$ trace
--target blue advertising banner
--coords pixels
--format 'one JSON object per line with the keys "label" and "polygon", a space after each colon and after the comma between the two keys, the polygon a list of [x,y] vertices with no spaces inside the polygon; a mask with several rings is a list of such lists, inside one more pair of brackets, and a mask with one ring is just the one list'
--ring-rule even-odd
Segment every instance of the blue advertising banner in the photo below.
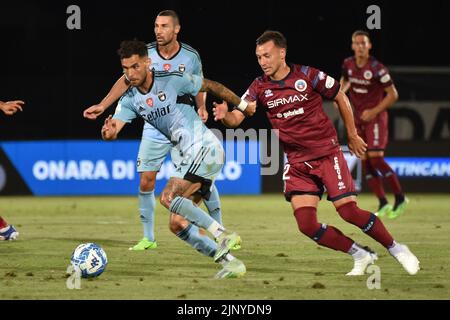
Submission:
{"label": "blue advertising banner", "polygon": [[413,157],[409,158],[403,157],[396,158],[385,158],[389,164],[399,177],[404,178],[439,178],[450,179],[450,158],[430,157]]}
{"label": "blue advertising banner", "polygon": [[[102,141],[54,141],[32,142],[10,142],[0,143],[1,147],[17,171],[34,195],[136,195],[139,187],[139,177],[135,165],[139,144],[139,140],[106,142]],[[216,181],[216,186],[221,194],[261,194],[261,179],[259,162],[250,164],[239,159],[239,152],[234,152],[233,156],[227,159],[222,171]],[[160,193],[170,177],[174,168],[169,157],[163,165],[157,176],[156,193]],[[249,152],[254,152],[259,149],[259,144],[255,141],[240,142],[236,141],[233,149]]]}

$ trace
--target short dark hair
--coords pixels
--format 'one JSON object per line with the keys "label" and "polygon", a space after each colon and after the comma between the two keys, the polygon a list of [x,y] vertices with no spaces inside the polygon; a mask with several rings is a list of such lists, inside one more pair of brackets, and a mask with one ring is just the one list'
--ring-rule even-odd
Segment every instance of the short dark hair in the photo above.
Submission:
{"label": "short dark hair", "polygon": [[177,13],[173,10],[164,10],[157,14],[159,15],[156,16],[169,16],[173,18],[174,22],[175,25],[179,25],[180,23],[179,17]]}
{"label": "short dark hair", "polygon": [[143,42],[136,39],[132,40],[126,40],[121,42],[120,47],[117,52],[120,58],[120,59],[129,58],[133,55],[137,54],[140,57],[144,57],[148,56],[148,52],[147,45]]}
{"label": "short dark hair", "polygon": [[370,43],[370,37],[368,32],[366,31],[361,30],[357,30],[353,32],[352,37],[352,42],[353,40],[356,36],[366,36],[368,39]]}
{"label": "short dark hair", "polygon": [[277,31],[267,30],[262,35],[258,37],[256,41],[256,45],[261,45],[272,40],[274,43],[277,47],[287,49],[287,41],[283,34],[281,32]]}

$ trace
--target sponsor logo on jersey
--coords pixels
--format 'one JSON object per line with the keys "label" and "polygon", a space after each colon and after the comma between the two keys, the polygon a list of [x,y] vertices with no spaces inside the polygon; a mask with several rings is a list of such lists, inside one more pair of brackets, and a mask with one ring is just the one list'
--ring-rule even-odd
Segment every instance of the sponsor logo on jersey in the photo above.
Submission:
{"label": "sponsor logo on jersey", "polygon": [[163,102],[164,101],[166,100],[166,96],[164,92],[163,91],[159,91],[157,95],[158,95],[159,100]]}
{"label": "sponsor logo on jersey", "polygon": [[268,89],[264,91],[265,97],[267,98],[273,96],[273,91],[272,93],[271,89]]}
{"label": "sponsor logo on jersey", "polygon": [[170,104],[166,106],[161,108],[156,108],[156,109],[149,112],[148,113],[148,114],[143,115],[144,119],[148,121],[149,122],[157,119],[170,113]]}
{"label": "sponsor logo on jersey", "polygon": [[391,78],[389,74],[385,74],[385,75],[381,77],[380,82],[383,83],[388,83],[386,82],[390,81]]}
{"label": "sponsor logo on jersey", "polygon": [[277,114],[277,118],[284,118],[286,119],[290,117],[299,115],[304,114],[304,110],[302,106],[301,108],[296,109],[287,111],[287,112]]}
{"label": "sponsor logo on jersey", "polygon": [[370,85],[370,81],[364,79],[360,79],[352,77],[349,77],[349,82],[352,83],[353,83],[361,85]]}
{"label": "sponsor logo on jersey", "polygon": [[153,103],[153,99],[152,98],[148,98],[147,100],[146,98],[146,102],[148,106],[152,108],[154,104]]}
{"label": "sponsor logo on jersey", "polygon": [[180,64],[178,68],[179,71],[183,73],[185,70],[186,69],[184,64]]}
{"label": "sponsor logo on jersey", "polygon": [[335,79],[329,76],[327,76],[325,86],[325,88],[330,89],[332,88],[335,82]]}
{"label": "sponsor logo on jersey", "polygon": [[357,88],[353,87],[352,90],[357,93],[363,94],[367,94],[368,92],[368,90],[363,88]]}
{"label": "sponsor logo on jersey", "polygon": [[167,63],[163,65],[163,69],[166,71],[169,71],[171,69],[171,65]]}
{"label": "sponsor logo on jersey", "polygon": [[306,90],[307,88],[307,84],[305,80],[301,79],[300,79],[295,82],[295,89],[300,92],[302,92]]}
{"label": "sponsor logo on jersey", "polygon": [[371,71],[370,70],[366,70],[363,75],[366,80],[368,80],[372,79],[373,75]]}
{"label": "sponsor logo on jersey", "polygon": [[286,98],[285,97],[272,100],[267,102],[267,105],[269,109],[280,106],[281,105],[291,104],[292,103],[306,101],[308,100],[307,95],[309,94],[303,94],[305,95],[299,94],[301,95],[292,95]]}

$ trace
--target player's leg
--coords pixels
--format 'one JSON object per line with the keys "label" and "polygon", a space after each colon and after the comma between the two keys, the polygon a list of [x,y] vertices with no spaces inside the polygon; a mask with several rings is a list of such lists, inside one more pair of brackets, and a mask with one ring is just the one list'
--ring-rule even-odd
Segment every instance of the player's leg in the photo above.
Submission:
{"label": "player's leg", "polygon": [[344,235],[340,230],[333,226],[318,222],[317,215],[317,209],[318,203],[323,193],[323,186],[320,182],[320,177],[316,175],[320,170],[320,160],[298,163],[294,165],[286,164],[283,177],[285,184],[284,192],[287,201],[290,201],[299,230],[320,245],[339,251],[353,255],[360,255],[368,256],[369,252],[357,244],[350,238]]}
{"label": "player's leg", "polygon": [[395,196],[395,202],[392,210],[388,213],[388,217],[394,218],[402,214],[408,202],[404,194],[398,178],[396,174],[385,160],[384,157],[384,151],[388,142],[388,118],[386,112],[367,125],[365,133],[367,138],[368,149],[367,154],[368,161],[373,169],[379,172],[383,178],[390,186]]}
{"label": "player's leg", "polygon": [[[403,251],[403,245],[397,244],[380,219],[374,214],[359,208],[356,202],[356,195],[352,177],[347,165],[344,157],[341,151],[340,151],[321,164],[321,173],[322,179],[328,192],[328,199],[332,201],[339,215],[346,221],[358,227],[365,233],[384,246],[393,256],[397,258],[398,254]],[[355,260],[355,264],[354,268],[348,275],[359,275],[364,274],[365,270],[369,264],[373,263],[376,257],[368,248],[363,248],[359,248],[355,247],[352,253]],[[417,258],[409,252],[408,262],[401,262],[404,267],[409,273],[413,274],[417,273],[419,267]],[[365,252],[360,249],[366,249]]]}
{"label": "player's leg", "polygon": [[19,231],[18,233],[14,226],[10,225],[0,216],[0,241],[7,240],[17,240],[17,239],[19,235]]}
{"label": "player's leg", "polygon": [[218,222],[219,224],[223,224],[222,219],[221,206],[219,193],[214,183],[213,183],[211,187],[210,194],[208,199],[203,199],[203,201],[208,210],[208,211],[212,218]]}
{"label": "player's leg", "polygon": [[383,151],[369,151],[367,154],[370,165],[380,172],[385,180],[388,182],[394,194],[395,198],[395,202],[393,208],[387,213],[389,218],[395,218],[403,213],[409,200],[405,196],[398,178],[396,174],[393,170],[385,160]]}
{"label": "player's leg", "polygon": [[152,249],[157,247],[154,234],[155,210],[155,197],[154,192],[157,172],[159,171],[164,160],[172,145],[168,143],[162,143],[157,140],[142,138],[139,150],[137,164],[137,170],[140,175],[140,183],[138,199],[139,199],[139,208],[140,218],[143,228],[143,238],[134,246],[130,248],[130,250],[139,251],[148,249]]}

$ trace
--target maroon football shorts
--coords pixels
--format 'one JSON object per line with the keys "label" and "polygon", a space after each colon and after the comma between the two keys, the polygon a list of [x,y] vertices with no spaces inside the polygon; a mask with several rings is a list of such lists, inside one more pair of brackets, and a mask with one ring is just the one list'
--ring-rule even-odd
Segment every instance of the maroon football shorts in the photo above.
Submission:
{"label": "maroon football shorts", "polygon": [[284,186],[284,192],[286,200],[290,201],[293,195],[316,195],[321,198],[326,188],[328,195],[327,199],[331,201],[335,201],[351,195],[357,195],[352,177],[348,168],[347,163],[341,150],[340,149],[333,154],[309,161],[296,163],[286,163],[283,174]]}
{"label": "maroon football shorts", "polygon": [[387,113],[383,113],[370,122],[368,123],[358,122],[357,127],[358,135],[368,144],[367,151],[382,151],[386,148],[388,141],[388,118]]}

